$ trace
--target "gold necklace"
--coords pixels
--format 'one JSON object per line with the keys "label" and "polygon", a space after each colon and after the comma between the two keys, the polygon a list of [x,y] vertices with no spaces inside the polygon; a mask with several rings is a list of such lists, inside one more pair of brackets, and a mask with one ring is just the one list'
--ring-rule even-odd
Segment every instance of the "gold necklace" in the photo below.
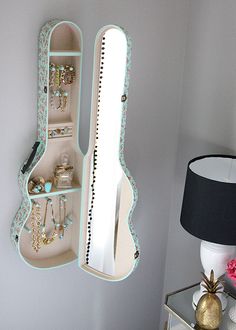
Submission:
{"label": "gold necklace", "polygon": [[35,202],[36,201],[32,201],[31,223],[32,231],[32,247],[36,253],[37,252],[38,252],[40,248],[41,242],[41,214],[40,212],[41,208],[40,204]]}

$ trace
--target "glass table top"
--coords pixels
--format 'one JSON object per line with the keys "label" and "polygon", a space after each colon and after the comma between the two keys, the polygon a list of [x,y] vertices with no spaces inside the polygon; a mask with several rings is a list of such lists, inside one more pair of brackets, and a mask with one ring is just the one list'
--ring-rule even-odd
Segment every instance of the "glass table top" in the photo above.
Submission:
{"label": "glass table top", "polygon": [[[167,311],[171,313],[190,329],[196,329],[195,325],[196,323],[195,316],[195,312],[192,306],[192,299],[193,293],[199,289],[199,284],[197,284],[192,286],[167,295],[166,297],[165,308]],[[231,306],[235,305],[235,300],[232,296],[225,293],[227,297],[228,304],[223,316],[223,320],[219,329],[220,330],[232,330],[232,329],[236,330],[236,325],[229,319],[228,312]]]}

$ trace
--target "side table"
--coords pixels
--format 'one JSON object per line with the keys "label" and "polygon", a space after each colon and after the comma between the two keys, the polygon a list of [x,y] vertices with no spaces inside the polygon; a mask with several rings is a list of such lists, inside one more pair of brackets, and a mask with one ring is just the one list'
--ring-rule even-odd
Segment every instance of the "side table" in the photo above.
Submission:
{"label": "side table", "polygon": [[[192,307],[192,297],[194,292],[199,288],[199,283],[183,289],[182,289],[172,293],[166,295],[166,299],[164,307],[169,313],[168,318],[167,326],[167,330],[182,330],[197,329],[196,327],[195,312]],[[223,320],[220,326],[219,330],[236,330],[236,325],[229,319],[228,312],[230,308],[235,302],[235,298],[230,294],[225,292],[225,294],[228,298],[227,297],[228,304],[225,312],[223,316]]]}

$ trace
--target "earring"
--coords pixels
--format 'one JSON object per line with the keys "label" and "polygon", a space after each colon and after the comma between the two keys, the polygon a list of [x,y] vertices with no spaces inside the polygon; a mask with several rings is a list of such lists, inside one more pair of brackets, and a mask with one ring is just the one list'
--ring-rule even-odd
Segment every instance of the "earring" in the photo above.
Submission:
{"label": "earring", "polygon": [[65,71],[64,76],[62,80],[62,81],[65,85],[69,85],[73,83],[75,79],[75,71],[74,67],[70,65],[66,65],[65,67]]}

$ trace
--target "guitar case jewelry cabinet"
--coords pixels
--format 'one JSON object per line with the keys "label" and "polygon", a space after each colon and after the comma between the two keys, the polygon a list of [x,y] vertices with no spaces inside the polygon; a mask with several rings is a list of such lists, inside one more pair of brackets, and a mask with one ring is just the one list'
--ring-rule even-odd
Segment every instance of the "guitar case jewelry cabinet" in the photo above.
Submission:
{"label": "guitar case jewelry cabinet", "polygon": [[36,140],[31,154],[20,170],[19,179],[23,200],[11,226],[11,238],[21,257],[27,264],[35,268],[44,269],[61,266],[76,260],[82,269],[100,278],[113,281],[125,278],[135,269],[139,259],[139,248],[137,239],[132,227],[131,218],[137,199],[137,192],[134,181],[125,165],[123,153],[129,77],[131,44],[129,37],[121,28],[111,25],[102,28],[98,33],[95,43],[90,140],[88,152],[84,158],[78,144],[78,130],[81,81],[82,49],[82,34],[77,25],[68,21],[53,20],[44,25],[40,34],[39,47],[38,127]]}

